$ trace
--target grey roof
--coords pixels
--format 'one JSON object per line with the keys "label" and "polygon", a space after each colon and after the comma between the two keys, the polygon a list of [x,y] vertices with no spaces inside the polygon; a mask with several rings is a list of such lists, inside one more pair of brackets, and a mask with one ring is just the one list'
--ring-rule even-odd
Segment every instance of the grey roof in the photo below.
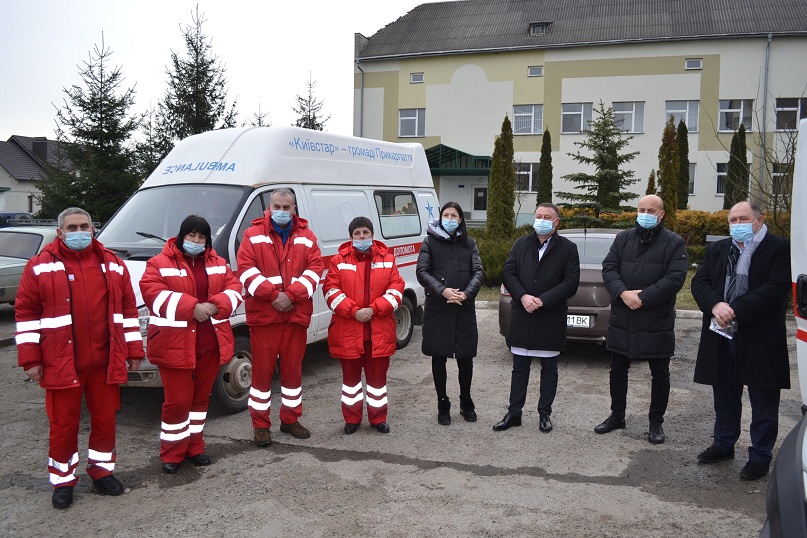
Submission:
{"label": "grey roof", "polygon": [[[807,35],[807,0],[463,0],[422,4],[372,35],[357,56],[361,60],[486,51],[567,47],[576,45],[701,39],[745,36],[788,35]],[[546,35],[532,36],[529,29],[531,23],[551,23]]]}
{"label": "grey roof", "polygon": [[[13,135],[5,142],[0,142],[0,164],[15,180],[22,181],[41,180],[44,175],[43,161],[46,160],[54,164],[58,163],[58,142],[41,137],[29,137]],[[44,149],[44,155],[38,154],[39,148]],[[36,141],[37,151],[34,150]]]}

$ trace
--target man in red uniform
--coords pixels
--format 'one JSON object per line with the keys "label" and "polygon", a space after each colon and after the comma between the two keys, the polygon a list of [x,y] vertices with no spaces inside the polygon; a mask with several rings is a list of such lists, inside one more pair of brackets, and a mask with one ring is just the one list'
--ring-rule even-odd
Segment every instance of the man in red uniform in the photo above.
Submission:
{"label": "man in red uniform", "polygon": [[240,279],[246,290],[246,320],[250,330],[252,354],[252,384],[248,403],[254,429],[254,439],[257,446],[268,446],[272,442],[270,432],[271,383],[276,364],[279,358],[281,385],[280,431],[301,439],[310,438],[310,432],[298,420],[302,413],[302,399],[301,388],[302,364],[313,307],[312,297],[318,285],[324,268],[316,238],[305,220],[295,214],[295,197],[290,189],[281,188],[273,191],[270,200],[270,208],[246,230],[237,257]]}
{"label": "man in red uniform", "polygon": [[52,501],[54,508],[67,508],[72,504],[78,461],[78,433],[83,395],[91,417],[87,472],[100,493],[116,496],[123,493],[124,487],[112,474],[115,467],[115,414],[120,406],[119,384],[127,382],[127,361],[129,370],[137,370],[144,355],[134,294],[127,269],[118,257],[93,238],[94,231],[89,213],[76,207],[64,210],[58,217],[57,239],[28,261],[22,276],[15,306],[18,362],[28,376],[46,389],[46,408],[50,423],[50,438],[48,467],[51,483],[54,487]]}

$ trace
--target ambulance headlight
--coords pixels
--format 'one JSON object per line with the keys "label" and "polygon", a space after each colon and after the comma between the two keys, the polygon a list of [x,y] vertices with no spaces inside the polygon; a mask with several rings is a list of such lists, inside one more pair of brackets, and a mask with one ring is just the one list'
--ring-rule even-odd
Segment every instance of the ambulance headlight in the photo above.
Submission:
{"label": "ambulance headlight", "polygon": [[138,310],[138,318],[140,329],[141,334],[144,338],[147,336],[148,326],[150,315],[150,310],[145,306],[141,306]]}

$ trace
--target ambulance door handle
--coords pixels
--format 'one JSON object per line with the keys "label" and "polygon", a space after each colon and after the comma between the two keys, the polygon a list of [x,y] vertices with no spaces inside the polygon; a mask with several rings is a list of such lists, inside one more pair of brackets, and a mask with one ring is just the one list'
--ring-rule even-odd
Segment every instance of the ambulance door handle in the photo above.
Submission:
{"label": "ambulance door handle", "polygon": [[802,318],[807,319],[807,275],[801,274],[797,277],[796,286],[796,296],[794,301],[796,309],[796,313]]}

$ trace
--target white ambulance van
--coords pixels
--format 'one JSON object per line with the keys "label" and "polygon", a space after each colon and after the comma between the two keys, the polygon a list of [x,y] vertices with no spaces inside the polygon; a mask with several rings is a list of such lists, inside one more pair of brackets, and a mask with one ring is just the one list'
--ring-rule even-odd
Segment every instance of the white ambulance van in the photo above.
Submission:
{"label": "white ambulance van", "polygon": [[807,119],[800,121],[793,181],[791,211],[791,255],[794,307],[794,313],[797,324],[796,345],[803,417],[786,436],[780,447],[769,479],[766,500],[766,519],[760,534],[760,538],[786,537],[807,538],[807,416],[803,416],[807,409]]}
{"label": "white ambulance van", "polygon": [[[290,188],[296,195],[298,215],[306,219],[317,236],[326,270],[339,245],[349,239],[347,225],[355,216],[367,216],[373,221],[375,237],[392,248],[406,287],[401,307],[396,312],[398,348],[405,346],[410,340],[414,325],[421,317],[425,294],[414,275],[417,258],[429,220],[439,215],[439,205],[423,147],[419,144],[399,144],[332,134],[291,127],[254,127],[211,131],[182,140],[100,231],[98,239],[122,258],[128,266],[138,298],[141,331],[145,337],[150,313],[140,297],[139,284],[147,260],[161,251],[165,240],[176,235],[182,220],[193,213],[205,217],[211,225],[213,248],[228,260],[233,271],[237,271],[236,256],[245,229],[267,209],[271,192],[280,187]],[[251,355],[243,306],[230,318],[236,338],[236,355],[221,369],[213,390],[213,402],[226,413],[245,410],[251,381]],[[314,313],[308,332],[308,343],[325,340],[331,316],[320,289],[314,294]],[[129,373],[129,386],[161,387],[158,369],[145,360],[139,371]]]}

